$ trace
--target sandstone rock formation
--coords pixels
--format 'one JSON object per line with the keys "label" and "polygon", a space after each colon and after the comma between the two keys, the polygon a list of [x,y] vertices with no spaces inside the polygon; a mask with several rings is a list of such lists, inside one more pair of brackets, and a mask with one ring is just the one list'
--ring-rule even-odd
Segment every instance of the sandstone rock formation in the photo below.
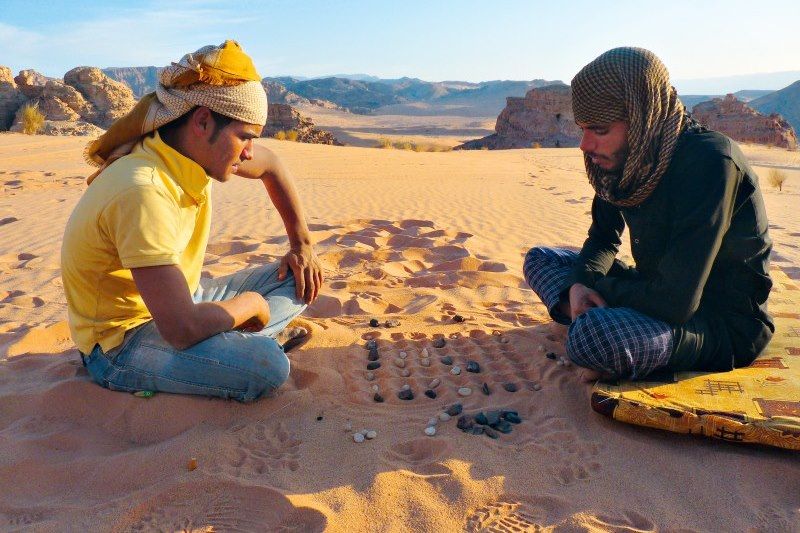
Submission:
{"label": "sandstone rock formation", "polygon": [[17,110],[25,99],[23,95],[19,90],[10,69],[0,65],[0,131],[8,129],[13,122],[15,114]]}
{"label": "sandstone rock formation", "polygon": [[454,149],[479,149],[485,147],[491,149],[530,148],[535,142],[544,147],[558,147],[577,146],[580,142],[581,132],[574,122],[571,104],[571,90],[569,86],[559,84],[530,89],[523,98],[513,97],[507,98],[507,104],[498,117],[495,128],[495,133],[487,137],[467,142]]}
{"label": "sandstone rock formation", "polygon": [[764,115],[739,100],[731,93],[722,98],[718,98],[695,105],[692,114],[694,118],[711,129],[721,132],[737,141],[768,145],[791,149],[796,148],[797,142],[796,133],[789,123],[778,114]]}
{"label": "sandstone rock formation", "polygon": [[120,82],[113,80],[103,73],[100,69],[92,67],[78,67],[66,73],[64,77],[64,84],[76,88],[91,105],[94,111],[94,116],[82,116],[86,120],[101,127],[106,128],[118,118],[126,114],[135,104],[132,91],[128,86]]}
{"label": "sandstone rock formation", "polygon": [[332,133],[316,129],[311,119],[303,116],[296,110],[287,104],[275,103],[270,103],[268,110],[268,118],[267,123],[262,133],[262,137],[273,137],[278,131],[296,131],[298,134],[298,141],[301,142],[318,144],[341,145],[341,143],[334,137]]}

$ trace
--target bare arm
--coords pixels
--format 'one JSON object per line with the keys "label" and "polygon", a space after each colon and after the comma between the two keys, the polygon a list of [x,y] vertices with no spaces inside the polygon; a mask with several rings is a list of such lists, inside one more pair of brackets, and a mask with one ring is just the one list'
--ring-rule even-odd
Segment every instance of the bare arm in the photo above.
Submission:
{"label": "bare arm", "polygon": [[262,329],[269,321],[269,307],[262,296],[253,292],[246,292],[226,301],[195,303],[192,299],[185,277],[176,265],[131,268],[134,281],[163,338],[177,349],[185,349],[220,332],[236,329],[255,331]]}
{"label": "bare arm", "polygon": [[290,250],[282,260],[278,279],[283,279],[286,275],[287,269],[291,268],[296,280],[297,296],[309,304],[315,300],[321,287],[323,279],[321,266],[313,250],[313,246],[300,199],[288,170],[274,152],[263,146],[253,145],[253,158],[245,161],[240,165],[237,175],[245,178],[261,180],[272,202],[278,211],[284,224],[290,244]]}

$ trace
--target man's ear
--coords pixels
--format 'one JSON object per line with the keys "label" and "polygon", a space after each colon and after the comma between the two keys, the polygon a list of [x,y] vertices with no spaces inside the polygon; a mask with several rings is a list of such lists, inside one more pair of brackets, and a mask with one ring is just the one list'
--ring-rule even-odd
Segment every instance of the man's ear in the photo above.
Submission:
{"label": "man's ear", "polygon": [[195,109],[189,122],[190,126],[190,130],[194,137],[203,138],[209,137],[213,132],[213,118],[208,107],[201,106]]}

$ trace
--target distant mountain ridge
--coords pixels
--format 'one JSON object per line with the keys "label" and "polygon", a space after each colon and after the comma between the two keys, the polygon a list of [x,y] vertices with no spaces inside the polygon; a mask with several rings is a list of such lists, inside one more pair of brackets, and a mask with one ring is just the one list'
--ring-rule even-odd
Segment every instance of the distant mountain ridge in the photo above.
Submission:
{"label": "distant mountain ridge", "polygon": [[765,114],[778,113],[788,122],[793,126],[796,131],[800,132],[800,79],[787,87],[751,101],[749,105],[760,112]]}

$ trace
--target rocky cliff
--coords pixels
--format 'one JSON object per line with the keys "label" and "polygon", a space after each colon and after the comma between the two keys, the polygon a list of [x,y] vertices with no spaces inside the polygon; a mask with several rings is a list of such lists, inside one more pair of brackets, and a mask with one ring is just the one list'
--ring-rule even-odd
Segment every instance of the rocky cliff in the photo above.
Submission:
{"label": "rocky cliff", "polygon": [[280,131],[286,132],[291,131],[295,131],[299,134],[297,140],[301,142],[317,144],[340,145],[342,144],[334,137],[332,133],[315,128],[313,122],[310,118],[302,116],[298,111],[287,104],[274,103],[269,105],[268,114],[268,121],[262,133],[262,137],[272,137]]}
{"label": "rocky cliff", "polygon": [[26,98],[19,90],[10,69],[0,65],[0,131],[8,129],[13,124],[15,113]]}
{"label": "rocky cliff", "polygon": [[731,93],[722,98],[718,98],[695,105],[692,114],[697,120],[711,129],[721,132],[737,141],[775,146],[790,149],[797,148],[797,138],[794,130],[791,125],[778,114],[764,115],[738,99]]}
{"label": "rocky cliff", "polygon": [[800,129],[800,80],[799,80],[784,88],[754,100],[748,104],[758,111],[764,114],[768,114],[777,113],[784,117],[795,130],[796,134]]}
{"label": "rocky cliff", "polygon": [[571,90],[569,86],[558,84],[529,90],[523,98],[509,97],[505,108],[498,117],[495,128],[495,133],[487,137],[467,142],[455,149],[480,149],[485,147],[491,149],[529,148],[536,143],[544,147],[558,147],[577,146],[580,142],[581,132],[574,122],[571,104]]}

